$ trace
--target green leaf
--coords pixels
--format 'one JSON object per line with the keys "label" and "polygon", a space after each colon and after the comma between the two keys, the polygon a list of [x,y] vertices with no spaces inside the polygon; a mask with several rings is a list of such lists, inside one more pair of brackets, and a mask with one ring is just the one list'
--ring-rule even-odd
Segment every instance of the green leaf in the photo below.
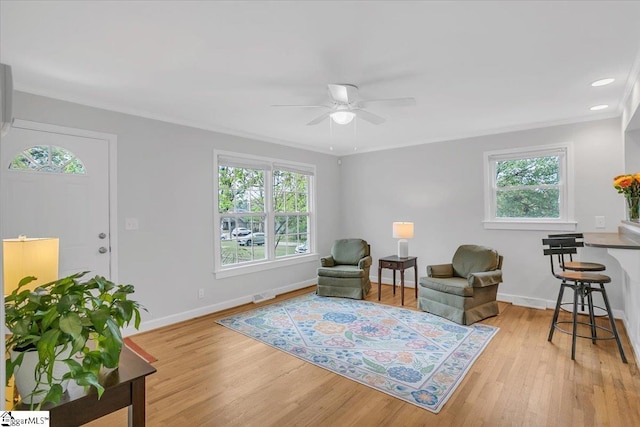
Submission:
{"label": "green leaf", "polygon": [[106,323],[109,316],[109,310],[107,306],[102,306],[99,308],[89,313],[89,317],[94,326],[96,330],[100,334],[104,332]]}
{"label": "green leaf", "polygon": [[58,315],[57,309],[55,306],[51,306],[45,313],[42,319],[42,329],[45,330],[49,328],[53,322],[57,319]]}
{"label": "green leaf", "polygon": [[51,402],[55,404],[59,403],[60,399],[62,398],[63,392],[62,386],[59,384],[52,384],[44,399],[39,403],[38,408],[42,405],[47,402]]}
{"label": "green leaf", "polygon": [[104,388],[99,382],[97,375],[91,372],[83,372],[73,378],[79,386],[93,386],[97,389],[98,399],[101,397],[104,391]]}
{"label": "green leaf", "polygon": [[52,365],[55,358],[55,348],[58,344],[58,340],[62,331],[56,329],[46,331],[38,342],[37,347],[39,358],[40,363],[47,363],[48,360]]}
{"label": "green leaf", "polygon": [[345,337],[348,339],[353,341],[354,337],[353,339],[353,332],[349,330],[345,332]]}
{"label": "green leaf", "polygon": [[375,372],[379,373],[384,374],[386,373],[386,369],[383,366],[376,363],[368,359],[363,357],[363,361],[369,368]]}
{"label": "green leaf", "polygon": [[23,360],[25,352],[20,352],[14,361],[13,359],[13,361],[9,358],[7,358],[5,363],[6,369],[6,382],[5,386],[9,386],[9,381],[12,376],[15,369],[15,367],[20,366]]}
{"label": "green leaf", "polygon": [[80,317],[76,312],[70,312],[65,315],[61,316],[59,324],[60,329],[65,333],[72,336],[75,339],[81,335],[82,331],[82,323]]}

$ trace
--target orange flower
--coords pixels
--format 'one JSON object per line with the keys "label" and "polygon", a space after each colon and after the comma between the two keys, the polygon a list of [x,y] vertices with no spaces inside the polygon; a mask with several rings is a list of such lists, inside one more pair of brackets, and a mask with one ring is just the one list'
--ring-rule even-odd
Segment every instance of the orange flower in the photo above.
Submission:
{"label": "orange flower", "polygon": [[619,194],[623,194],[626,198],[630,199],[631,198],[640,197],[640,173],[635,173],[633,174],[619,175],[613,178],[613,185]]}
{"label": "orange flower", "polygon": [[614,187],[619,187],[623,189],[628,187],[632,185],[634,181],[634,177],[631,175],[622,175],[615,178],[614,179]]}

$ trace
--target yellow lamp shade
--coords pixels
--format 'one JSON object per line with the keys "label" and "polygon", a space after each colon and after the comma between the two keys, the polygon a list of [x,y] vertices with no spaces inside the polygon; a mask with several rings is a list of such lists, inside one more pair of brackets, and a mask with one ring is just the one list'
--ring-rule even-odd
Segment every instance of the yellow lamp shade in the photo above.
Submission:
{"label": "yellow lamp shade", "polygon": [[59,245],[59,238],[19,238],[17,239],[3,239],[3,271],[4,291],[5,295],[9,294],[18,287],[19,282],[25,277],[30,276],[38,278],[23,288],[33,290],[38,286],[58,279]]}

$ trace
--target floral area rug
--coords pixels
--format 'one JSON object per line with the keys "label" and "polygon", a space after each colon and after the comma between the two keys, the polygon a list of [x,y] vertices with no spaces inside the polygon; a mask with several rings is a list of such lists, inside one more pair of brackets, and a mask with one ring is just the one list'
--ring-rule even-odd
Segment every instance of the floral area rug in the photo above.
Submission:
{"label": "floral area rug", "polygon": [[499,329],[494,327],[480,324],[462,326],[428,313],[384,305],[366,301],[326,297],[309,294],[222,319],[217,323],[318,366],[433,412],[437,413],[452,394],[476,359]]}

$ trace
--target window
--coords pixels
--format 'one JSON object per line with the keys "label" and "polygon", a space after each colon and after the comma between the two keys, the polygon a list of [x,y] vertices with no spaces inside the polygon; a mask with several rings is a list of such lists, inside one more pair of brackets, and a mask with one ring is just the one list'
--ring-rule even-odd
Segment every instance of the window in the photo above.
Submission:
{"label": "window", "polygon": [[231,271],[254,271],[264,268],[266,264],[274,264],[299,259],[312,252],[312,203],[314,167],[310,165],[287,163],[281,161],[231,153],[216,152],[214,161],[217,168],[216,185],[217,189],[215,222],[216,226],[216,275]]}
{"label": "window", "polygon": [[34,172],[61,173],[66,174],[85,174],[86,172],[84,165],[73,153],[63,148],[50,145],[37,145],[29,148],[20,153],[10,162],[9,169],[12,170]]}
{"label": "window", "polygon": [[485,153],[485,173],[486,177],[485,200],[485,228],[529,229],[546,230],[575,230],[575,223],[572,219],[572,193],[571,189],[572,173],[570,158],[572,147],[568,144],[512,150],[493,151]]}

